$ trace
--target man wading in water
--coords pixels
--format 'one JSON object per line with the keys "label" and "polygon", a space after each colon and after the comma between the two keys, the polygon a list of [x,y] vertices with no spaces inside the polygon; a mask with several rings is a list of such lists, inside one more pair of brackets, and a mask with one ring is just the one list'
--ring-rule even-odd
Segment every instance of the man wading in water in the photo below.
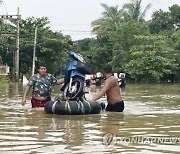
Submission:
{"label": "man wading in water", "polygon": [[124,100],[123,102],[122,97],[120,89],[118,82],[118,79],[113,76],[112,69],[111,65],[107,65],[103,68],[103,72],[102,72],[105,78],[105,82],[103,87],[101,91],[93,98],[93,101],[97,101],[99,99],[105,94],[107,95],[107,100],[108,104],[106,108],[106,111],[121,112],[124,110]]}
{"label": "man wading in water", "polygon": [[24,106],[26,102],[26,97],[30,89],[32,88],[32,96],[31,100],[32,108],[43,107],[44,107],[45,103],[51,100],[51,86],[62,84],[64,81],[64,79],[60,79],[58,80],[52,75],[48,73],[46,73],[46,65],[42,64],[40,64],[38,68],[38,73],[31,76],[27,85],[25,89],[23,97],[21,101],[21,104]]}

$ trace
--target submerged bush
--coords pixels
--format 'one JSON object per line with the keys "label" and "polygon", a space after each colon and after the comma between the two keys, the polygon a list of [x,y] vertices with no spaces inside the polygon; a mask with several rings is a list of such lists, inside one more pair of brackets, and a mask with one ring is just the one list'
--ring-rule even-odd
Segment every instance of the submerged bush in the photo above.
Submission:
{"label": "submerged bush", "polygon": [[8,83],[9,80],[8,77],[4,76],[0,76],[0,83]]}

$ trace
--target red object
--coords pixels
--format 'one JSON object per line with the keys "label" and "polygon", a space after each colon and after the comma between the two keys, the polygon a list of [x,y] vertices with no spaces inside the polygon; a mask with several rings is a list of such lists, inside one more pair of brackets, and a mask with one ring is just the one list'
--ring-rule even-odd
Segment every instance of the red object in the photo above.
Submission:
{"label": "red object", "polygon": [[50,101],[52,99],[49,97],[45,100],[38,100],[33,97],[31,99],[32,108],[35,108],[44,107],[46,102]]}

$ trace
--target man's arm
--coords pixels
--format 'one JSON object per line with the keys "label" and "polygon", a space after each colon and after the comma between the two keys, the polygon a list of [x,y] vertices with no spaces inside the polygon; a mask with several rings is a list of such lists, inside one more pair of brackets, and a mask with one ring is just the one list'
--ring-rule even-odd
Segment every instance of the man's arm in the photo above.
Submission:
{"label": "man's arm", "polygon": [[30,89],[30,86],[27,85],[25,89],[23,97],[21,101],[21,104],[24,106],[26,102],[26,97]]}
{"label": "man's arm", "polygon": [[97,101],[99,99],[109,90],[110,86],[110,84],[108,80],[106,80],[104,86],[100,92],[93,98],[93,101]]}
{"label": "man's arm", "polygon": [[56,84],[59,85],[63,83],[64,83],[64,78],[60,79],[58,79]]}

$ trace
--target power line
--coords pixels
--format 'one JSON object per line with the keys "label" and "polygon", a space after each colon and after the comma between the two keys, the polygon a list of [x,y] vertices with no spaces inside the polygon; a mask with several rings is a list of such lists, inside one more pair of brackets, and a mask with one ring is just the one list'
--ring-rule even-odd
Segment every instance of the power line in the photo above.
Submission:
{"label": "power line", "polygon": [[51,25],[60,26],[90,26],[90,24],[76,24],[72,23],[68,24],[59,23],[55,23],[51,22]]}
{"label": "power line", "polygon": [[67,32],[74,33],[81,33],[88,34],[93,32],[90,30],[90,24],[72,24],[74,23],[69,24],[65,24],[57,23],[55,24],[51,23],[50,26],[51,28],[55,29],[55,31]]}
{"label": "power line", "polygon": [[83,32],[84,33],[85,32],[90,33],[92,31],[88,31],[76,30],[59,30],[61,31],[74,32]]}

